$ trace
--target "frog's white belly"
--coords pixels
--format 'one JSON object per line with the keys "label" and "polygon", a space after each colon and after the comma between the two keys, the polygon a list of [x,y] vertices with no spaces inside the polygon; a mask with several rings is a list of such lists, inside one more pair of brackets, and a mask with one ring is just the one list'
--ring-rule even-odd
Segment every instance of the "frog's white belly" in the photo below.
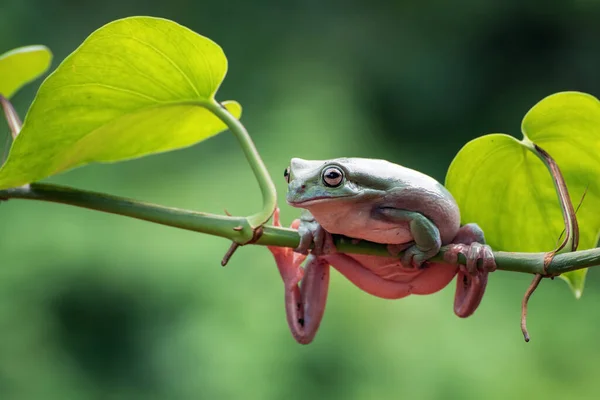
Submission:
{"label": "frog's white belly", "polygon": [[399,258],[391,257],[384,257],[367,255],[353,254],[348,254],[346,255],[356,260],[364,267],[383,279],[401,282],[410,282],[424,271],[423,269],[411,267],[405,267],[401,262]]}
{"label": "frog's white belly", "polygon": [[394,223],[372,218],[372,205],[367,205],[363,206],[355,205],[351,207],[330,207],[324,208],[314,207],[310,210],[315,218],[324,229],[333,234],[338,234],[350,237],[379,243],[390,244],[398,244],[407,243],[413,241],[408,222]]}
{"label": "frog's white belly", "polygon": [[[458,268],[451,268],[447,265],[440,263],[428,263],[421,268],[407,268],[396,258],[381,257],[366,255],[348,254],[330,256],[331,265],[337,269],[360,288],[374,295],[385,298],[400,298],[412,294],[430,294],[438,291],[445,287],[453,280]],[[381,284],[372,282],[363,285],[370,280],[356,270],[357,266],[365,269],[382,279]],[[394,290],[385,285],[386,280],[396,283]],[[345,258],[352,259],[357,263],[346,263]]]}

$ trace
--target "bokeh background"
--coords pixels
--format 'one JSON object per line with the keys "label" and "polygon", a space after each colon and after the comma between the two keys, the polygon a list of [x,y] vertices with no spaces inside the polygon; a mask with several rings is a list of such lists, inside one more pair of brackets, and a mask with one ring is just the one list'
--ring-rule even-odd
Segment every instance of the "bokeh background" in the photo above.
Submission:
{"label": "bokeh background", "polygon": [[[544,281],[530,304],[529,326],[533,341],[525,345],[519,329],[520,301],[531,277],[515,273],[495,272],[481,307],[473,317],[461,321],[452,312],[454,284],[435,295],[392,301],[377,299],[359,291],[337,273],[333,273],[327,312],[316,340],[308,347],[294,343],[285,321],[282,285],[270,253],[259,245],[239,249],[225,269],[218,265],[229,244],[221,239],[116,216],[59,205],[15,200],[0,205],[0,399],[416,399],[597,398],[600,389],[599,274],[591,272],[583,297],[577,302],[562,281]],[[450,1],[334,0],[125,1],[0,0],[0,53],[21,45],[46,44],[56,53],[53,68],[92,31],[114,19],[138,14],[170,18],[218,42],[228,55],[231,69],[217,98],[238,100],[244,107],[243,118],[277,184],[286,225],[299,213],[283,203],[285,188],[282,173],[291,156],[316,159],[352,156],[383,158],[423,171],[443,182],[448,164],[464,143],[485,133],[502,132],[518,135],[521,118],[530,107],[546,95],[563,90],[581,90],[600,96],[600,2],[592,0],[562,1],[472,0]],[[69,172],[48,181],[185,208],[218,213],[250,214],[261,206],[258,188],[233,137],[227,132],[192,148],[114,165],[94,165]],[[14,103],[24,117],[40,80],[15,95]],[[0,123],[1,143],[8,132],[4,123]]]}

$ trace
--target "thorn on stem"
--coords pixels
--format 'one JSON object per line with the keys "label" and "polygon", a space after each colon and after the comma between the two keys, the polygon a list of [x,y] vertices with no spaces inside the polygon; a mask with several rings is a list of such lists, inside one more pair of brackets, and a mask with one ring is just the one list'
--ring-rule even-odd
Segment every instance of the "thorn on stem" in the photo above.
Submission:
{"label": "thorn on stem", "polygon": [[225,209],[224,208],[224,213],[228,216],[233,216]]}
{"label": "thorn on stem", "polygon": [[226,266],[226,265],[234,253],[240,246],[241,245],[235,242],[232,242],[231,246],[229,248],[223,258],[221,262],[222,267]]}
{"label": "thorn on stem", "polygon": [[543,277],[541,274],[536,274],[532,282],[528,288],[524,296],[522,303],[521,324],[521,328],[524,338],[525,342],[530,342],[530,337],[526,326],[527,320],[527,310],[528,302],[530,298],[533,293],[537,288]]}
{"label": "thorn on stem", "polygon": [[[237,242],[233,242],[224,256],[220,264],[224,267],[228,262],[234,253],[241,245]],[[243,244],[251,244],[256,242],[262,236],[263,230],[262,226],[254,229],[252,239],[248,242]],[[244,230],[242,226],[237,226],[232,229],[238,231]]]}

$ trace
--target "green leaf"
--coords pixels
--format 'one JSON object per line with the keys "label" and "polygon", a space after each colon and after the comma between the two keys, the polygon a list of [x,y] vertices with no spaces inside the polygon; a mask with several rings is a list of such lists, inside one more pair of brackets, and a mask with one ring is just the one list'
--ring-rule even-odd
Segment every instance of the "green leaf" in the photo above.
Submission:
{"label": "green leaf", "polygon": [[[214,96],[227,72],[227,60],[221,48],[210,40],[169,20],[147,17],[131,17],[109,23],[91,34],[43,83],[24,122],[21,132],[13,144],[7,161],[0,171],[0,189],[23,185],[75,167],[94,162],[114,162],[177,149],[189,146],[206,139],[226,129],[226,125],[202,105],[215,106]],[[237,102],[223,102],[224,106],[238,119],[242,109]]]}
{"label": "green leaf", "polygon": [[0,94],[6,98],[10,98],[22,87],[45,73],[51,64],[52,54],[49,49],[44,46],[36,45],[17,48],[0,55]]}
{"label": "green leaf", "polygon": [[[528,148],[531,141],[547,151],[557,162],[565,178],[573,204],[577,206],[587,189],[586,197],[577,214],[580,231],[579,250],[596,247],[600,218],[596,205],[600,200],[600,102],[593,96],[577,92],[562,92],[547,97],[534,106],[525,116],[522,124],[523,142],[504,134],[487,135],[467,143],[451,163],[446,179],[446,185],[456,198],[461,210],[463,223],[476,221],[486,233],[486,240],[495,250],[510,251],[550,251],[555,248],[564,229],[561,211],[555,190],[549,173],[541,161]],[[587,270],[578,270],[562,275],[572,289],[576,297],[581,297]]]}

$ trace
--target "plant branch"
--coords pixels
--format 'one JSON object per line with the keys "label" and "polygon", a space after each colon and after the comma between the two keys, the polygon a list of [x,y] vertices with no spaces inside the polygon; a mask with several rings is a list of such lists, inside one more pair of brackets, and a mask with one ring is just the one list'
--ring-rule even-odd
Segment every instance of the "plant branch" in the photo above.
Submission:
{"label": "plant branch", "polygon": [[[219,236],[237,242],[243,234],[240,229],[246,221],[245,217],[224,216],[167,207],[115,196],[50,184],[33,183],[28,186],[8,189],[0,191],[0,200],[23,199],[60,203],[120,215],[187,230]],[[600,248],[557,254],[544,272],[544,260],[547,253],[516,253],[499,251],[494,253],[498,270],[535,274],[547,274],[557,275],[570,271],[600,265]],[[296,230],[265,225],[262,235],[253,244],[294,248],[298,246],[300,238]],[[390,256],[386,245],[364,241],[356,243],[350,238],[335,236],[334,240],[338,251],[345,253],[364,254],[383,256]],[[446,248],[443,248],[431,261],[442,261]],[[467,261],[460,258],[460,262]]]}
{"label": "plant branch", "polygon": [[271,217],[276,207],[277,198],[276,193],[276,189],[268,171],[247,131],[241,122],[231,115],[227,109],[217,102],[213,100],[212,102],[201,103],[201,105],[209,110],[225,123],[237,139],[257,180],[260,187],[263,199],[263,207],[261,211],[247,218],[250,225],[254,230],[265,224]]}

